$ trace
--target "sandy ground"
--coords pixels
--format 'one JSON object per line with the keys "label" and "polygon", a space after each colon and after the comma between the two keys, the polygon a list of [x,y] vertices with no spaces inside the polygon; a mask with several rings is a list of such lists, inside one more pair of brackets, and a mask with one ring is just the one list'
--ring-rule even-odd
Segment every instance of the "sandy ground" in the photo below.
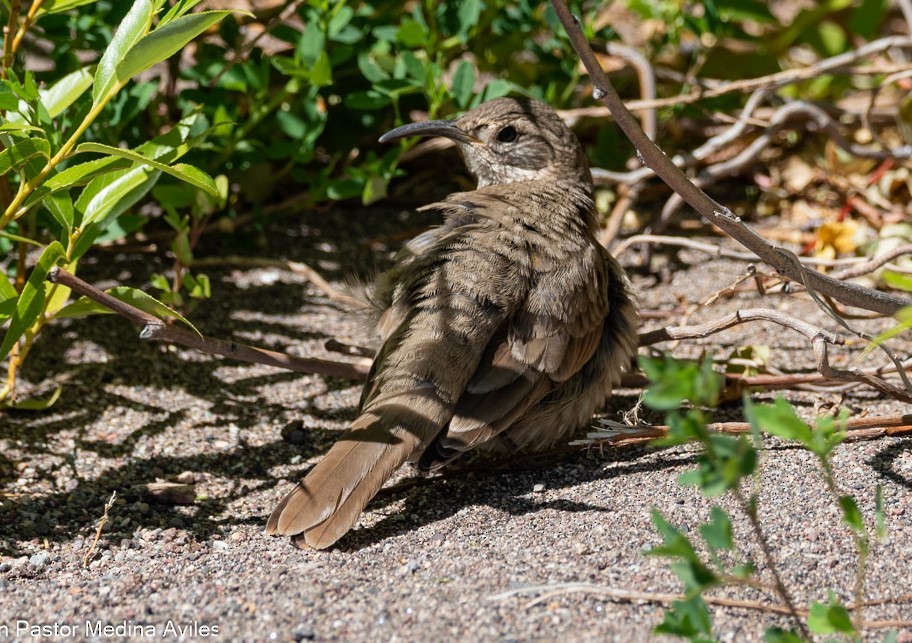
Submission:
{"label": "sandy ground", "polygon": [[[262,532],[271,508],[353,417],[360,389],[349,382],[294,374],[141,342],[130,324],[116,317],[96,317],[55,325],[42,336],[23,377],[41,387],[64,386],[55,407],[43,413],[11,412],[0,421],[0,639],[115,640],[123,638],[216,638],[224,640],[648,640],[664,609],[653,601],[619,602],[594,592],[570,592],[561,584],[582,583],[645,593],[679,592],[680,585],[663,560],[643,554],[660,540],[649,520],[653,507],[694,537],[712,504],[675,479],[693,465],[694,449],[617,448],[490,472],[480,469],[431,481],[377,498],[354,531],[328,552],[303,551]],[[854,550],[811,455],[788,445],[773,444],[762,455],[762,521],[784,579],[800,605],[825,599],[829,590],[850,601],[856,570]],[[357,321],[294,274],[273,268],[249,268],[211,267],[214,296],[191,315],[204,333],[304,355],[331,357],[322,346],[329,337],[361,345],[371,340]],[[866,578],[868,599],[907,598],[865,610],[868,621],[912,620],[912,439],[881,439],[842,445],[833,460],[840,490],[856,495],[867,518],[873,515],[876,485],[882,485],[889,535],[872,548]],[[338,210],[275,222],[240,240],[211,239],[202,254],[280,257],[308,262],[338,282],[351,267],[362,272],[384,263],[403,235],[428,223],[425,216]],[[654,275],[633,274],[645,309],[673,309],[679,301],[701,302],[744,270],[744,265],[689,252],[659,259]],[[740,344],[767,344],[773,364],[788,370],[811,367],[814,361],[803,337],[767,324],[755,324],[671,348],[682,357],[707,351],[723,357]],[[81,266],[84,277],[105,288],[117,282],[139,284],[168,266],[154,255],[105,253]],[[780,615],[743,609],[712,607],[716,631],[723,641],[759,640],[766,626],[788,624]],[[834,326],[803,297],[745,294],[694,314],[693,321],[707,320],[739,307],[767,306],[781,309],[829,328]],[[143,484],[175,480],[194,485],[188,506],[159,502],[145,495]],[[856,414],[897,414],[909,410],[868,391],[857,391],[843,401]],[[767,585],[770,572],[730,498],[718,502],[732,511],[743,557],[755,560]],[[803,415],[812,416],[816,405],[840,401],[834,394],[788,393]],[[82,566],[105,504],[115,490],[118,494],[90,565]],[[776,604],[777,598],[764,589],[718,589],[712,594]],[[638,390],[620,390],[605,413],[612,418],[636,404]],[[737,405],[720,409],[719,418],[739,418]],[[866,629],[866,638],[879,641],[889,629]],[[901,640],[912,641],[912,630],[894,627]],[[855,354],[844,351],[836,359],[842,365]]]}

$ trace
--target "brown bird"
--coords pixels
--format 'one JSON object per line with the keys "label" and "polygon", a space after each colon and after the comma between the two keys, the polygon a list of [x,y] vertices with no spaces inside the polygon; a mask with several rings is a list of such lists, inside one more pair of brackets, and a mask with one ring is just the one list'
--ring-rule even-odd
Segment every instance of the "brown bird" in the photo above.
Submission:
{"label": "brown bird", "polygon": [[525,98],[500,98],[482,104],[456,120],[412,123],[386,133],[381,143],[409,136],[440,136],[455,140],[479,186],[475,191],[457,193],[421,209],[440,210],[445,216],[443,224],[409,241],[393,268],[379,277],[371,294],[382,344],[363,390],[358,416],[349,429],[276,508],[267,522],[267,533],[288,535],[317,549],[330,546],[351,529],[368,502],[401,464],[411,460],[424,470],[436,469],[469,449],[486,443],[513,451],[543,449],[591,420],[594,410],[605,401],[637,346],[637,318],[622,268],[596,240],[597,224],[589,165],[577,139],[549,105]]}

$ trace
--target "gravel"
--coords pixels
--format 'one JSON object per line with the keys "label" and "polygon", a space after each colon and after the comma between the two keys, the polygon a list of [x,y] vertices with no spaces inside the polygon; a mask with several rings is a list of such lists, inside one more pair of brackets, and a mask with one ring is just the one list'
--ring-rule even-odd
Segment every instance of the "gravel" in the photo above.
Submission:
{"label": "gravel", "polygon": [[[62,398],[46,413],[9,412],[0,419],[0,638],[28,639],[32,633],[76,640],[155,636],[239,640],[646,640],[662,618],[663,606],[647,601],[621,602],[579,587],[579,583],[646,593],[675,593],[682,589],[665,560],[643,554],[661,541],[649,518],[653,507],[695,540],[714,503],[732,514],[740,559],[753,559],[765,584],[772,578],[745,519],[730,497],[708,500],[675,480],[693,465],[694,447],[606,449],[533,465],[432,479],[374,500],[358,527],[329,551],[296,550],[286,539],[264,536],[265,519],[278,500],[353,418],[360,391],[349,382],[220,360],[177,347],[142,343],[129,323],[112,316],[67,321],[44,330],[23,373],[23,389],[46,394],[61,384]],[[799,605],[826,598],[829,590],[851,602],[858,560],[813,456],[773,440],[763,453],[760,516],[780,572]],[[322,348],[328,338],[359,345],[371,342],[360,322],[289,271],[226,267],[210,268],[214,297],[190,314],[204,333],[304,355],[340,359]],[[867,564],[866,597],[906,599],[867,608],[866,620],[911,619],[912,439],[888,438],[839,446],[832,463],[841,493],[853,493],[870,523],[878,486],[882,487],[888,532],[873,545]],[[402,230],[415,231],[430,220],[423,215],[338,210],[270,223],[260,237],[208,239],[200,254],[280,257],[331,267],[327,275],[340,284],[347,265],[363,274],[390,258]],[[680,302],[700,303],[743,271],[743,265],[684,251],[663,269],[670,281],[632,271],[644,309],[673,310]],[[676,355],[695,357],[708,350],[723,358],[741,344],[768,344],[773,365],[788,369],[809,368],[815,360],[803,337],[767,324],[753,324],[673,347]],[[908,408],[862,389],[846,394],[784,392],[806,418],[822,405],[841,403],[855,414],[903,414]],[[740,307],[772,306],[828,328],[833,324],[801,296],[741,295],[692,312],[691,322],[705,321]],[[780,614],[724,607],[710,607],[721,640],[761,641],[764,627],[789,624]],[[82,275],[96,283],[128,270],[135,285],[168,268],[167,260],[99,252],[100,260],[82,262]],[[143,493],[150,483],[192,485],[196,495],[189,506],[159,501]],[[712,594],[776,604],[777,598],[764,589],[722,588]],[[620,390],[604,413],[612,418],[636,405],[639,390]],[[97,543],[95,530],[114,491],[117,495]],[[717,419],[739,419],[739,404],[721,407]],[[840,367],[858,356],[855,348],[837,351]],[[899,627],[900,640],[912,641],[912,629]],[[755,393],[757,401],[771,401],[773,393]],[[868,638],[883,638],[882,630],[869,629]],[[679,315],[646,326],[682,321]],[[854,322],[876,332],[883,325]],[[416,475],[405,468],[395,481]]]}

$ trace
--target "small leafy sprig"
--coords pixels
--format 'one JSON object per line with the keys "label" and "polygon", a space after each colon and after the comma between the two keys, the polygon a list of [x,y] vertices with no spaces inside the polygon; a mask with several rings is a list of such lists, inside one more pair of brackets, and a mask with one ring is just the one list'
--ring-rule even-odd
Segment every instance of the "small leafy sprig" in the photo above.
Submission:
{"label": "small leafy sprig", "polygon": [[[210,125],[199,113],[191,113],[167,132],[130,150],[90,141],[81,142],[88,129],[99,119],[106,107],[137,75],[176,53],[196,37],[231,13],[227,11],[189,12],[200,0],[179,0],[152,25],[165,6],[165,0],[135,0],[95,66],[89,65],[67,75],[45,90],[38,88],[30,71],[18,73],[9,66],[14,56],[4,56],[0,89],[0,192],[7,196],[0,219],[0,239],[19,244],[18,259],[9,265],[9,274],[0,270],[0,322],[9,321],[0,346],[0,359],[9,357],[6,383],[0,389],[0,405],[15,399],[16,375],[41,329],[51,321],[89,310],[80,302],[67,306],[69,289],[45,282],[46,274],[56,265],[73,271],[84,254],[109,234],[117,234],[131,223],[127,211],[148,193],[162,175],[170,175],[215,198],[221,195],[216,181],[200,169],[177,161],[205,137]],[[44,16],[92,3],[80,1],[53,3],[41,11],[29,12],[21,25],[12,11],[6,31],[12,38],[9,53],[23,31]],[[26,246],[36,246],[43,249],[29,275],[25,278]],[[112,290],[113,296],[145,301],[134,288]],[[88,111],[79,119],[84,101],[79,100],[92,88]],[[158,302],[152,308],[180,318]],[[83,154],[95,157],[81,163],[75,160]]]}
{"label": "small leafy sprig", "polygon": [[[709,432],[710,409],[717,403],[722,382],[721,376],[712,370],[711,361],[685,362],[666,357],[642,357],[639,364],[651,381],[643,402],[653,409],[667,412],[668,436],[654,442],[655,446],[669,446],[695,442],[702,446],[695,469],[680,475],[679,484],[697,487],[708,499],[730,493],[748,520],[774,580],[774,589],[791,613],[795,629],[788,630],[772,627],[765,632],[765,640],[785,643],[810,639],[811,635],[842,634],[853,638],[859,636],[863,623],[865,565],[872,541],[855,498],[838,491],[830,457],[846,436],[840,426],[846,417],[819,416],[813,429],[800,419],[787,401],[778,397],[772,405],[754,403],[745,396],[745,415],[753,430],[753,438]],[[851,533],[857,558],[854,619],[847,608],[829,591],[827,603],[812,601],[805,620],[783,582],[762,525],[758,452],[764,448],[763,432],[799,444],[817,457],[823,476],[823,482]],[[651,519],[664,542],[646,552],[650,555],[672,558],[671,569],[684,585],[684,599],[674,602],[654,632],[681,636],[696,641],[713,640],[712,620],[702,594],[717,586],[754,584],[755,564],[748,559],[740,560],[729,514],[718,505],[711,507],[709,519],[697,529],[708,553],[708,560],[686,534],[654,510]],[[882,492],[878,486],[876,505],[877,534],[884,532]]]}

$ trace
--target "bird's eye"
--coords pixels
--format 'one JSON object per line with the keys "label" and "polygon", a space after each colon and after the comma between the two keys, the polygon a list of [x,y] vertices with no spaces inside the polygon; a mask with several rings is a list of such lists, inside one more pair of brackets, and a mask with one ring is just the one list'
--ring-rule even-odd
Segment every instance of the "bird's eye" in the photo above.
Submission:
{"label": "bird's eye", "polygon": [[499,131],[496,136],[496,140],[500,142],[507,143],[515,141],[518,135],[517,130],[512,126],[506,126]]}

